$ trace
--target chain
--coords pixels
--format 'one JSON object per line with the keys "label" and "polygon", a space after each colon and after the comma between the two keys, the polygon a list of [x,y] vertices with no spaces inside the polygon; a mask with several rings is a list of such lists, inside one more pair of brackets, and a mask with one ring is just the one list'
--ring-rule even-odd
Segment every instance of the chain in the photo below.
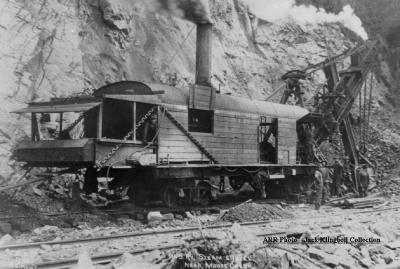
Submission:
{"label": "chain", "polygon": [[[122,139],[124,142],[127,141],[130,136],[134,134],[139,127],[143,124],[154,111],[156,107],[157,106],[154,106],[145,114],[132,130],[127,133]],[[105,155],[102,161],[100,161],[96,162],[95,167],[99,171],[106,163],[120,148],[123,144],[124,143],[120,143],[120,144],[115,145],[108,154]]]}
{"label": "chain", "polygon": [[64,132],[68,132],[69,133],[80,121],[84,118],[86,113],[84,111],[75,121],[66,128],[62,131]]}

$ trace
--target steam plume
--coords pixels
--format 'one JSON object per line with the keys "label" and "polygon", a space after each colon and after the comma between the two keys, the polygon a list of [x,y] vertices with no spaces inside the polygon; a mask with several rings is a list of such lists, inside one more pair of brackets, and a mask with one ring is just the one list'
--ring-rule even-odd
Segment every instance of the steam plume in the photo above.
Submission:
{"label": "steam plume", "polygon": [[298,6],[295,4],[295,0],[241,0],[247,4],[252,12],[257,16],[268,21],[273,22],[286,21],[291,20],[303,25],[307,24],[330,23],[340,22],[346,27],[358,34],[364,40],[368,39],[368,35],[363,26],[359,17],[355,15],[353,10],[350,5],[344,6],[342,11],[338,14],[328,13],[323,9],[312,6],[308,6],[302,5]]}

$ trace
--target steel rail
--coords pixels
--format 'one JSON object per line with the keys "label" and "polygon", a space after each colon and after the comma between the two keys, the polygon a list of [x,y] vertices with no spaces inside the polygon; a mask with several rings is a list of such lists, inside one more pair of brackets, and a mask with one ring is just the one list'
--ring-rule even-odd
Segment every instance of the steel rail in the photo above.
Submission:
{"label": "steel rail", "polygon": [[[141,232],[137,232],[114,235],[94,237],[78,239],[47,241],[37,242],[22,244],[16,244],[12,245],[0,246],[0,250],[5,250],[7,249],[12,250],[39,247],[43,245],[62,245],[91,242],[113,240],[123,238],[168,234],[197,231],[201,228],[203,230],[209,230],[227,228],[233,227],[234,223],[224,223],[226,224],[221,224],[205,226],[188,227],[176,229],[171,229],[152,231]],[[378,209],[366,210],[362,211],[358,210],[355,212],[353,211],[342,214],[333,215],[334,217],[338,217],[350,215],[359,214],[373,213],[394,210],[399,210],[400,206],[395,207],[385,208]],[[280,219],[268,220],[260,221],[246,222],[236,223],[242,226],[255,226],[288,221],[293,221],[293,218],[284,218]],[[296,220],[304,220],[326,218],[326,216],[318,216],[316,217],[312,217],[296,218]]]}
{"label": "steel rail", "polygon": [[[91,257],[91,260],[97,264],[108,263],[117,258],[121,256],[127,252],[133,255],[141,254],[147,252],[158,250],[165,250],[183,247],[186,244],[182,243],[178,243],[176,244],[170,244],[163,246],[142,248],[129,251],[116,252],[109,254],[98,254]],[[55,269],[70,268],[64,266],[71,266],[75,265],[78,261],[75,257],[70,259],[66,259],[57,261],[51,261],[34,264],[35,268],[40,269]],[[272,233],[256,235],[257,237],[272,236],[283,235],[287,232],[274,232]],[[186,241],[209,240],[216,240],[216,238],[208,237],[202,237],[192,240],[186,240]]]}
{"label": "steel rail", "polygon": [[[97,264],[101,264],[108,263],[117,258],[121,256],[127,252],[133,255],[141,254],[147,252],[158,250],[165,250],[183,247],[185,245],[182,243],[180,244],[171,244],[166,246],[160,247],[154,247],[134,250],[130,251],[118,252],[114,252],[110,254],[99,254],[91,257],[91,260]],[[77,258],[73,258],[69,259],[65,259],[56,261],[52,261],[39,263],[32,265],[37,269],[60,269],[69,268],[77,264],[78,260]]]}
{"label": "steel rail", "polygon": [[[109,254],[98,254],[91,257],[92,262],[98,265],[103,264],[111,263],[115,259],[121,256],[127,252],[133,255],[141,254],[147,252],[158,250],[164,250],[180,248],[186,245],[183,243],[178,243],[176,244],[171,244],[163,246],[142,248],[129,251],[124,251],[116,252]],[[34,264],[35,268],[40,269],[64,269],[69,268],[77,264],[78,260],[77,258],[70,258],[72,259],[67,259],[55,261],[50,261]],[[261,237],[276,236],[280,235],[283,236],[289,234],[285,231],[277,231],[277,232],[262,234],[257,234],[256,237]],[[325,226],[321,226],[322,229],[325,229],[335,227],[341,227],[341,224],[332,224]],[[217,238],[203,237],[196,239],[188,240],[186,241],[203,240],[214,240]],[[367,223],[373,221],[371,220],[367,221],[363,221],[362,223]]]}

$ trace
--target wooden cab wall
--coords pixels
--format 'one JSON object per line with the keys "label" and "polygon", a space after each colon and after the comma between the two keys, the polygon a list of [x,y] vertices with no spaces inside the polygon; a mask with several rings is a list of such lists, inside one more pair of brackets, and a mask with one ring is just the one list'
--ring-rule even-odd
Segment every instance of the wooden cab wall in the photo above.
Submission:
{"label": "wooden cab wall", "polygon": [[[219,110],[214,110],[213,127],[212,133],[189,132],[193,137],[202,144],[207,151],[221,164],[255,164],[260,162],[259,155],[259,133],[260,116],[265,116],[267,122],[272,122],[273,118],[265,115]],[[209,160],[188,137],[185,133],[178,128],[171,120],[161,114],[159,123],[158,150],[159,157],[161,161],[170,162],[207,162]],[[296,164],[296,147],[297,141],[296,124],[296,120],[283,118],[278,120],[278,143],[277,156],[279,164]],[[166,105],[167,109],[180,124],[188,131],[188,107],[175,105]]]}

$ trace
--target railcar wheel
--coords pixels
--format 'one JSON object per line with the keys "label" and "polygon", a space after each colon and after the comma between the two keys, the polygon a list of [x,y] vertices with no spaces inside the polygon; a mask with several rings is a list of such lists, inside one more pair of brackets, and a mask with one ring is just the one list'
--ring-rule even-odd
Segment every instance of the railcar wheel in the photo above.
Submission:
{"label": "railcar wheel", "polygon": [[211,185],[205,182],[201,182],[197,185],[196,189],[198,194],[198,203],[202,206],[208,206],[211,202],[212,198],[211,191]]}
{"label": "railcar wheel", "polygon": [[257,193],[258,191],[258,195],[265,199],[266,197],[266,191],[265,187],[266,185],[265,183],[268,178],[269,177],[267,172],[261,170],[253,175],[252,178],[252,182],[251,180],[250,185],[254,188]]}
{"label": "railcar wheel", "polygon": [[177,207],[179,203],[179,190],[172,185],[174,184],[168,184],[165,188],[163,192],[163,201],[167,207],[172,208]]}
{"label": "railcar wheel", "polygon": [[131,201],[133,201],[134,204],[138,206],[142,206],[145,204],[147,196],[145,190],[144,192],[143,187],[140,191],[140,187],[136,186],[129,186],[127,193],[128,196]]}
{"label": "railcar wheel", "polygon": [[245,182],[245,181],[244,177],[238,176],[230,176],[229,179],[229,183],[232,188],[232,189],[236,191],[241,189],[243,186]]}

